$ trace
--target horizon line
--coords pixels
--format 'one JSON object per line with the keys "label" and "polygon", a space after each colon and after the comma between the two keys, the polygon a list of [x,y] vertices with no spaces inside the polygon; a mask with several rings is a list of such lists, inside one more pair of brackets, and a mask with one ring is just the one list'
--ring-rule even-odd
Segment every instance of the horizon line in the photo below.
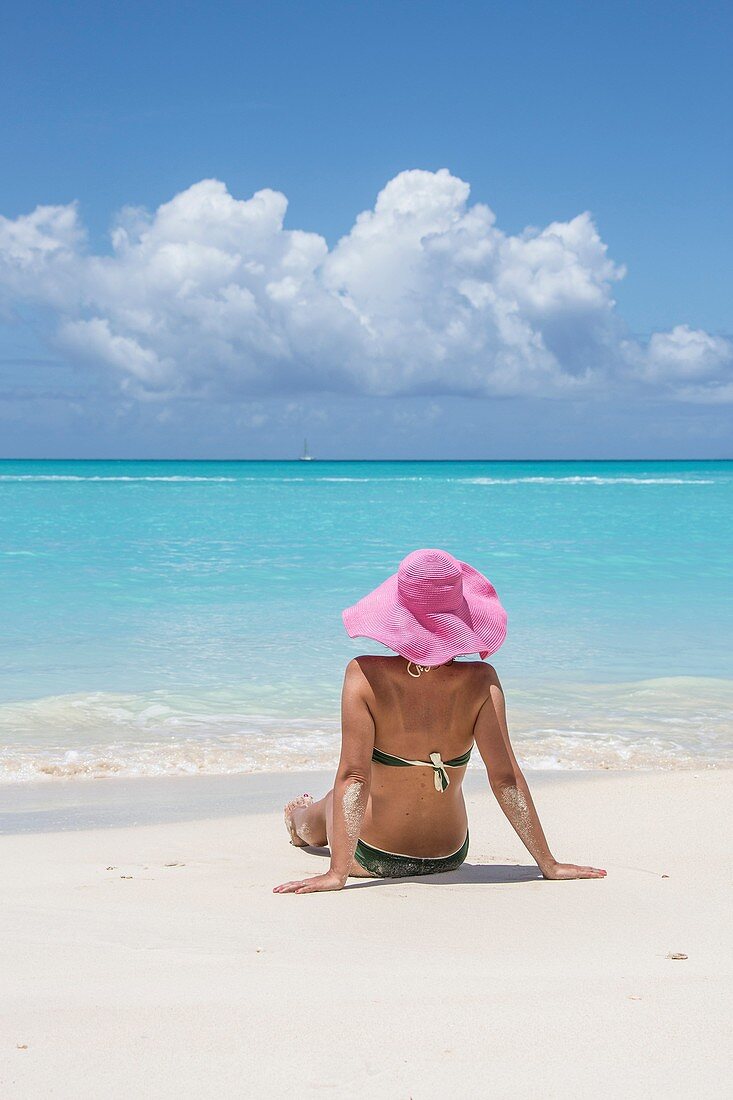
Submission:
{"label": "horizon line", "polygon": [[[715,462],[733,461],[733,456],[705,457],[668,457],[656,458],[632,456],[621,458],[596,458],[592,457],[570,458],[557,457],[551,458],[312,458],[307,461],[321,462],[356,463],[374,462],[405,463],[421,462],[426,463],[468,463],[485,462],[489,463],[554,462]],[[43,456],[26,457],[10,456],[0,456],[0,462],[207,462],[216,463],[261,462],[303,462],[301,457],[261,458],[236,458],[144,457],[57,457]]]}

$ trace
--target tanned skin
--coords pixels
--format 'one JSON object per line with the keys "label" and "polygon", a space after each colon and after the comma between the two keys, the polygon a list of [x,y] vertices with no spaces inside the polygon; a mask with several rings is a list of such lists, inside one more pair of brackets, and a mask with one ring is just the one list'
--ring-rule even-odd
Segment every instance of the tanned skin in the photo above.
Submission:
{"label": "tanned skin", "polygon": [[432,768],[387,766],[371,761],[375,741],[383,751],[412,760],[429,760],[429,753],[438,750],[445,761],[460,756],[475,743],[485,765],[490,786],[502,810],[546,879],[604,878],[605,869],[559,862],[551,853],[525,778],[516,760],[509,737],[504,692],[494,667],[481,661],[458,661],[439,666],[416,678],[407,674],[407,661],[402,656],[363,656],[352,659],[346,667],[341,700],[342,747],[334,788],[316,803],[307,796],[292,800],[284,811],[293,844],[330,846],[332,864],[324,874],[284,883],[274,888],[277,893],[307,893],[342,889],[350,877],[373,877],[353,859],[358,838],[385,851],[408,853],[417,857],[435,857],[455,853],[466,837],[467,819],[462,787],[465,768],[450,768],[450,785],[441,794],[435,791]]}

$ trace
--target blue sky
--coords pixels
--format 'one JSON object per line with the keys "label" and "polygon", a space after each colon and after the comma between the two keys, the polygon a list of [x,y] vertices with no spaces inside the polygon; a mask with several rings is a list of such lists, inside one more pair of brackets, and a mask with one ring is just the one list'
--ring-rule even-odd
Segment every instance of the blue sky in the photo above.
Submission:
{"label": "blue sky", "polygon": [[321,457],[729,457],[733,382],[731,299],[730,5],[720,3],[488,2],[41,4],[30,1],[3,17],[0,203],[0,452],[6,456],[285,457],[298,452],[304,433]]}

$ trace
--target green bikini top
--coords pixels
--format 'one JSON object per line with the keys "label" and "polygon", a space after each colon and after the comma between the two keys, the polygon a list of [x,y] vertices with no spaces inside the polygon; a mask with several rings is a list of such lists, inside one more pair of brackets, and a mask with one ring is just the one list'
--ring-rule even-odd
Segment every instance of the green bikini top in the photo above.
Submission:
{"label": "green bikini top", "polygon": [[446,769],[464,766],[470,759],[472,748],[462,755],[449,761],[443,761],[439,752],[431,752],[429,761],[409,760],[386,753],[374,746],[372,760],[391,766],[421,766],[432,767],[434,771],[434,783],[436,791],[442,793],[448,787],[450,780]]}

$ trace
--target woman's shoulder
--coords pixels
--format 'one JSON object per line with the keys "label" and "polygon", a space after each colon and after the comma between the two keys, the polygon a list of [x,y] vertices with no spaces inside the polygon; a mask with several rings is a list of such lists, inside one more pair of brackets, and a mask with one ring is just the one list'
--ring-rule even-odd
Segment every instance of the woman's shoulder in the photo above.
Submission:
{"label": "woman's shoulder", "polygon": [[398,661],[398,658],[386,655],[365,654],[351,657],[345,666],[345,675],[364,675],[369,671],[384,667],[390,662]]}
{"label": "woman's shoulder", "polygon": [[[352,657],[346,665],[346,673],[364,673],[369,669],[394,668],[406,659],[397,654],[393,655],[366,654]],[[480,659],[466,660],[459,658],[452,663],[451,667],[456,667],[479,676],[494,680],[498,679],[496,671],[492,665]]]}

